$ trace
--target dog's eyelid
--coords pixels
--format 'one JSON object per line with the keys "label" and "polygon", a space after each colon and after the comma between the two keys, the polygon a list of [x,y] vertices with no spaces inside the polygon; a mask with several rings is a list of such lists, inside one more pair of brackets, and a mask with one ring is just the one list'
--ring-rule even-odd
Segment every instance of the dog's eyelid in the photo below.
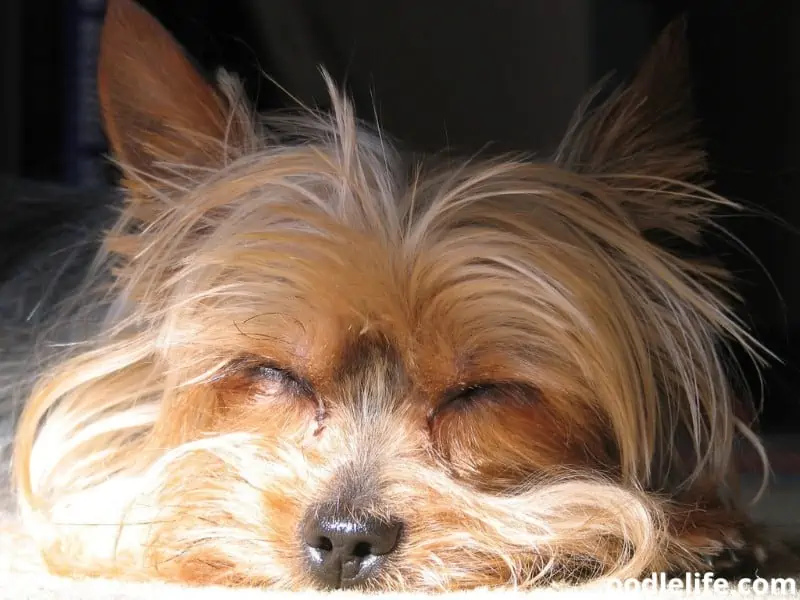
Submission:
{"label": "dog's eyelid", "polygon": [[273,366],[269,364],[263,364],[252,367],[253,376],[258,377],[291,386],[295,391],[299,392],[303,395],[310,396],[314,395],[313,387],[310,382],[289,370]]}
{"label": "dog's eyelid", "polygon": [[458,386],[447,391],[446,396],[456,397],[462,395],[469,395],[481,393],[486,393],[508,391],[512,389],[519,389],[525,386],[523,384],[512,381],[477,381],[469,384]]}
{"label": "dog's eyelid", "polygon": [[279,381],[284,381],[288,380],[293,382],[298,379],[289,371],[269,365],[254,365],[249,370],[252,377],[264,378]]}
{"label": "dog's eyelid", "polygon": [[500,384],[494,383],[476,383],[452,390],[446,394],[447,401],[472,398],[486,394],[490,394],[498,390],[499,392]]}
{"label": "dog's eyelid", "polygon": [[537,391],[529,384],[512,381],[500,381],[494,382],[488,381],[486,382],[477,382],[457,387],[449,390],[445,393],[437,411],[458,403],[469,403],[484,398],[520,397],[533,398],[538,396]]}
{"label": "dog's eyelid", "polygon": [[245,373],[247,377],[255,380],[265,380],[291,387],[294,391],[300,395],[311,397],[316,397],[313,385],[305,378],[297,374],[288,368],[282,367],[272,362],[261,359],[248,359],[250,358],[237,361],[234,369],[241,373]]}

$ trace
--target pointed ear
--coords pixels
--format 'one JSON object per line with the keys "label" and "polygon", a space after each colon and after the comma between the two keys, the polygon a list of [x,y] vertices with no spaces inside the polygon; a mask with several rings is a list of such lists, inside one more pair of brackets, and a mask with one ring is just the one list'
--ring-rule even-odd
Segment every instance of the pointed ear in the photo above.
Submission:
{"label": "pointed ear", "polygon": [[689,54],[685,18],[679,18],[667,26],[651,49],[631,82],[615,92],[595,109],[580,111],[558,153],[558,161],[576,172],[601,174],[608,173],[645,175],[689,182],[705,170],[705,155],[694,136],[694,112],[692,102]]}
{"label": "pointed ear", "polygon": [[109,0],[101,41],[98,78],[99,96],[103,121],[112,152],[125,168],[146,179],[150,185],[161,185],[174,177],[174,165],[187,165],[193,167],[221,167],[246,136],[246,124],[237,109],[194,68],[176,41],[152,16],[132,0]]}

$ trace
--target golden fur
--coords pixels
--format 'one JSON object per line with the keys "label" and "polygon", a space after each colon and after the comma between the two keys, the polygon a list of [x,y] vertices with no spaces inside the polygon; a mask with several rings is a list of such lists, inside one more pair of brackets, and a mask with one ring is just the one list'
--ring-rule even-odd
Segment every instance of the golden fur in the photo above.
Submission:
{"label": "golden fur", "polygon": [[716,210],[735,207],[702,187],[703,154],[690,136],[691,123],[673,76],[682,68],[678,25],[665,35],[632,85],[581,111],[553,162],[542,163],[520,158],[439,162],[407,169],[389,142],[356,121],[350,103],[334,92],[334,113],[261,121],[250,111],[235,80],[223,74],[217,88],[204,83],[166,32],[130,0],[111,0],[102,45],[100,93],[109,140],[124,170],[128,199],[98,261],[115,275],[102,301],[109,305],[104,329],[39,378],[18,426],[14,461],[21,514],[54,573],[294,588],[309,586],[297,530],[305,512],[318,503],[343,498],[377,517],[403,520],[402,543],[368,588],[438,590],[491,585],[531,586],[556,579],[639,576],[653,570],[694,570],[724,550],[741,548],[748,523],[727,499],[736,430],[753,437],[737,416],[728,346],[761,351],[733,313],[728,279],[722,268],[685,257],[652,235],[698,245]]}

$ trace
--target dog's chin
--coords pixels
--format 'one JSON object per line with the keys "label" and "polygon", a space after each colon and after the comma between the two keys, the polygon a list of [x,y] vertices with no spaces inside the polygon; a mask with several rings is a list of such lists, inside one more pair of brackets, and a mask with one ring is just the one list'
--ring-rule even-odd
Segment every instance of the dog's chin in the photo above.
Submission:
{"label": "dog's chin", "polygon": [[[265,444],[254,435],[231,434],[185,444],[171,451],[138,476],[114,479],[62,500],[53,507],[41,537],[55,542],[44,550],[48,565],[55,573],[101,575],[135,580],[158,579],[198,585],[256,586],[292,590],[319,587],[308,575],[300,525],[304,514],[331,477],[331,468],[309,462],[309,453],[293,445]],[[700,567],[701,559],[694,548],[683,546],[670,514],[671,505],[652,496],[579,473],[557,479],[542,476],[501,495],[479,493],[429,464],[405,459],[384,472],[381,500],[373,510],[401,519],[404,524],[400,544],[374,577],[353,587],[378,591],[433,591],[508,586],[522,589],[558,581],[576,583],[606,578],[636,577],[650,570],[688,570]]]}

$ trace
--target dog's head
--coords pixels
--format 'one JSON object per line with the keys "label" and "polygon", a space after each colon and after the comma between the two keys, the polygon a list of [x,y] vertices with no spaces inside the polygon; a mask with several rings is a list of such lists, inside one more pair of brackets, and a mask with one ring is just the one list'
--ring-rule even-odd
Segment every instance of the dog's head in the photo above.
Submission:
{"label": "dog's head", "polygon": [[735,421],[724,348],[728,342],[752,344],[727,305],[723,271],[681,255],[655,239],[697,244],[715,209],[729,205],[699,186],[704,155],[692,141],[682,86],[673,77],[684,65],[674,26],[632,84],[581,112],[553,161],[542,163],[510,158],[408,167],[383,138],[357,123],[349,103],[334,93],[334,114],[257,121],[231,77],[208,85],[165,31],[131,0],[112,0],[104,32],[99,82],[106,129],[129,193],[121,218],[106,240],[114,279],[109,325],[93,346],[45,377],[30,401],[16,445],[22,507],[46,544],[51,566],[89,572],[163,576],[187,581],[299,586],[438,589],[514,583],[581,574],[630,574],[692,556],[674,545],[659,494],[720,486],[728,475]]}

